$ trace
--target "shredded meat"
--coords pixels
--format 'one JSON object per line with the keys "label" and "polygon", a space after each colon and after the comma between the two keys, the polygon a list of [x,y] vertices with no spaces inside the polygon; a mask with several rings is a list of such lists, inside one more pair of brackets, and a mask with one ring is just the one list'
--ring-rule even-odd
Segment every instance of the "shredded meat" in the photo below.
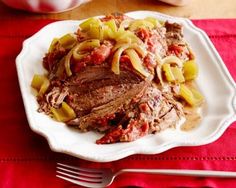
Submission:
{"label": "shredded meat", "polygon": [[141,28],[136,31],[136,35],[147,45],[147,49],[151,52],[155,54],[159,54],[161,58],[162,57],[166,56],[167,48],[166,38],[165,37],[166,31],[164,27],[163,27],[150,31],[149,29],[145,28]]}
{"label": "shredded meat", "polygon": [[177,23],[171,23],[167,21],[166,23],[165,21],[166,35],[166,40],[168,47],[167,55],[174,55],[185,61],[186,61],[192,58],[192,56],[191,52],[190,52],[186,42],[183,37],[183,26]]}

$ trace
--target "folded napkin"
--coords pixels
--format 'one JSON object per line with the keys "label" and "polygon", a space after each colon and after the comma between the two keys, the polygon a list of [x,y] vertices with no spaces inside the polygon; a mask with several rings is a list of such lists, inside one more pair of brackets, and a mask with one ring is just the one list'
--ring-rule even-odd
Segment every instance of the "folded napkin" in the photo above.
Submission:
{"label": "folded napkin", "polygon": [[[236,171],[236,151],[235,147],[236,131],[236,123],[233,123],[218,140],[208,145],[192,147],[178,147],[156,155],[134,155],[121,160],[105,163],[99,163],[91,162],[79,159],[63,154],[52,152],[49,147],[45,139],[30,130],[26,117],[19,88],[15,64],[15,59],[21,49],[23,40],[29,37],[41,28],[54,20],[31,20],[27,19],[23,20],[8,20],[0,18],[1,22],[0,39],[1,50],[0,51],[0,65],[1,69],[0,78],[0,147],[0,187],[8,188],[41,187],[47,188],[48,187],[74,187],[72,184],[55,177],[55,172],[56,162],[60,162],[82,166],[98,168],[103,167],[113,168],[115,170],[122,168],[167,168],[190,169],[227,170]],[[236,180],[232,179],[206,178],[184,177],[155,175],[135,174],[123,174],[118,177],[110,187],[125,187],[129,186],[146,187],[236,187]],[[206,31],[212,41],[222,57],[234,80],[236,80],[236,19],[226,20],[193,20],[194,24]]]}

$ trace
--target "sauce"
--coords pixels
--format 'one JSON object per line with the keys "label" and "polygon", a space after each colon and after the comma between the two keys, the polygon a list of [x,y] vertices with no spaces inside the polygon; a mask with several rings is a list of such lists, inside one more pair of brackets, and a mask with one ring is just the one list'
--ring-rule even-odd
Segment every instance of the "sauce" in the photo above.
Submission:
{"label": "sauce", "polygon": [[[203,102],[200,106],[196,107],[192,107],[187,105],[185,105],[183,110],[184,110],[186,120],[180,127],[181,130],[184,131],[190,131],[195,128],[199,125],[202,119],[203,112],[206,107],[206,104],[204,100]],[[185,84],[188,85],[188,86],[196,89],[199,90],[196,83],[192,81]]]}
{"label": "sauce", "polygon": [[202,118],[201,118],[202,116],[201,111],[202,107],[196,107],[198,108],[190,107],[184,107],[184,111],[186,120],[181,126],[180,129],[183,131],[189,131],[197,127],[200,123]]}

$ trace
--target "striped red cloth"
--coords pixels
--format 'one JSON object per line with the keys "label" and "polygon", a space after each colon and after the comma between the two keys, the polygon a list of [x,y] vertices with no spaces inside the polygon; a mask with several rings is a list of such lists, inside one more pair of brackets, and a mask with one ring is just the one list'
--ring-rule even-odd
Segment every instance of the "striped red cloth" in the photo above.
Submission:
{"label": "striped red cloth", "polygon": [[[233,123],[218,140],[208,145],[193,147],[178,147],[157,155],[134,155],[121,160],[105,163],[99,163],[91,162],[79,159],[63,154],[52,152],[44,138],[31,131],[28,125],[23,105],[18,82],[15,63],[15,59],[21,49],[23,40],[31,36],[41,28],[54,20],[31,20],[29,19],[21,20],[0,19],[1,23],[0,38],[0,66],[2,70],[0,74],[0,86],[1,90],[0,95],[0,187],[9,188],[19,188],[32,187],[37,188],[41,187],[45,188],[50,187],[71,187],[76,186],[55,177],[55,172],[56,162],[60,162],[82,166],[99,168],[106,167],[116,170],[123,168],[169,168],[192,169],[227,170],[236,171],[236,150],[234,144],[236,141],[236,123]],[[184,177],[155,175],[135,174],[123,174],[118,177],[110,187],[126,187],[130,186],[145,187],[236,187],[236,180],[232,179],[206,178]],[[236,19],[221,20],[193,20],[194,24],[205,30],[219,52],[231,74],[234,80],[236,80]]]}

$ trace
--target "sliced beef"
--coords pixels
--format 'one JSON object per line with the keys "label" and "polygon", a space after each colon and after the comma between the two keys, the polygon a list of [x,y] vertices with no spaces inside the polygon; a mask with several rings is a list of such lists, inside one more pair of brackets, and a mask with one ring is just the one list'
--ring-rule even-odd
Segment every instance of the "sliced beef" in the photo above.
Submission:
{"label": "sliced beef", "polygon": [[[119,142],[133,141],[150,133],[162,130],[175,125],[182,115],[180,104],[175,101],[169,92],[166,93],[161,91],[148,80],[143,80],[133,73],[122,71],[120,76],[110,73],[106,67],[101,66],[97,67],[92,67],[88,70],[89,74],[87,77],[85,71],[69,83],[72,85],[67,84],[71,96],[73,100],[67,100],[68,104],[77,112],[77,118],[68,122],[69,125],[78,128],[83,131],[87,131],[91,129],[95,129],[99,131],[105,132],[105,135],[96,142],[99,144],[105,144]],[[96,71],[96,75],[94,75],[92,70]],[[104,71],[108,71],[105,75]]]}
{"label": "sliced beef", "polygon": [[[127,90],[121,95],[118,96],[111,101],[103,105],[93,108],[89,114],[68,122],[68,124],[75,126],[82,130],[87,130],[91,128],[95,129],[94,128],[99,130],[101,125],[99,124],[100,120],[105,118],[110,120],[115,118],[115,114],[118,114],[124,112],[128,107],[131,102],[142,96],[143,93],[147,87],[150,83],[150,81],[143,81],[138,84],[133,84],[131,88]],[[104,127],[101,127],[102,130],[104,130]]]}
{"label": "sliced beef", "polygon": [[[78,117],[80,117],[84,115],[90,113],[91,109],[105,104],[115,99],[120,96],[122,96],[125,92],[135,86],[132,85],[134,84],[120,84],[118,85],[107,85],[109,86],[103,85],[103,86],[96,89],[92,89],[87,92],[82,92],[78,94],[77,92],[70,94],[70,100],[67,100],[69,105],[74,109]],[[92,88],[90,84],[87,86]],[[91,84],[93,85],[97,84],[95,83],[96,84]]]}
{"label": "sliced beef", "polygon": [[173,98],[167,97],[163,95],[161,91],[154,86],[152,86],[147,88],[141,98],[135,103],[131,103],[128,109],[125,110],[126,113],[123,118],[126,121],[122,122],[119,122],[118,126],[112,129],[101,138],[102,139],[97,140],[97,144],[105,144],[117,142],[126,142],[133,141],[150,133],[153,133],[157,131],[163,130],[167,128],[175,125],[180,119],[183,114],[182,110],[178,107],[178,103],[174,102]]}
{"label": "sliced beef", "polygon": [[89,113],[90,113],[91,109],[100,106],[109,102],[124,94],[128,90],[135,86],[133,84],[138,84],[143,80],[138,75],[128,70],[121,70],[120,75],[117,75],[112,72],[108,66],[104,66],[98,65],[100,66],[90,66],[88,67],[80,73],[68,80],[65,85],[68,89],[69,94],[66,101],[75,111],[78,117],[80,117]]}
{"label": "sliced beef", "polygon": [[80,85],[85,83],[89,83],[94,81],[103,80],[109,80],[111,83],[111,85],[115,83],[119,84],[120,83],[137,83],[141,81],[142,80],[140,76],[135,72],[131,70],[121,70],[120,74],[118,75],[114,74],[111,70],[110,66],[104,65],[99,65],[97,66],[89,66],[85,69],[79,73],[75,76],[72,77],[68,80],[67,80],[65,84],[71,86],[76,85]]}
{"label": "sliced beef", "polygon": [[92,109],[108,103],[113,100],[121,96],[129,90],[141,83],[143,79],[139,75],[132,71],[128,70],[121,70],[120,76],[113,73],[108,65],[97,65],[95,66],[87,66],[84,70],[77,74],[69,78],[63,83],[53,80],[50,87],[49,91],[45,94],[44,98],[39,100],[40,106],[39,111],[43,111],[49,113],[51,107],[58,108],[64,100],[73,108],[77,115],[77,117],[81,117],[90,113]]}

